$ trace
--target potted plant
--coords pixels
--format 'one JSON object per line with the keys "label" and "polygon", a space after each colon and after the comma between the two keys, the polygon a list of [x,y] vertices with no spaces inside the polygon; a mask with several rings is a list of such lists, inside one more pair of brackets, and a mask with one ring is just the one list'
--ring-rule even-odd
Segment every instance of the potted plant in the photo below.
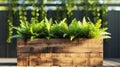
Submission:
{"label": "potted plant", "polygon": [[34,18],[31,21],[31,22],[21,20],[20,26],[18,27],[13,27],[17,30],[17,34],[12,37],[14,38],[18,38],[17,41],[17,58],[18,60],[17,65],[32,65],[30,66],[38,65],[43,66],[45,65],[54,66],[58,65],[63,66],[77,65],[82,66],[89,66],[102,65],[103,63],[103,38],[110,38],[110,33],[106,32],[107,28],[101,28],[101,20],[99,19],[95,24],[90,21],[86,21],[86,20],[84,17],[82,22],[78,21],[75,19],[73,19],[71,23],[69,25],[66,23],[66,19],[63,19],[63,20],[59,22],[54,23],[53,24],[51,19],[49,20],[46,19],[39,22],[36,22]]}

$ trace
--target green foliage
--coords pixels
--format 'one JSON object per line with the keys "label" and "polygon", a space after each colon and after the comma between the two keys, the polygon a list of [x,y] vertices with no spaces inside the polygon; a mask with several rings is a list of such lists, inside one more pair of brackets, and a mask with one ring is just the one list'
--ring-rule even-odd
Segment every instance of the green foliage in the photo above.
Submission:
{"label": "green foliage", "polygon": [[79,30],[79,34],[78,37],[87,38],[88,38],[89,31],[90,23],[91,22],[87,22],[85,18],[85,16],[82,21],[83,22],[77,22],[80,24],[78,24],[80,28]]}
{"label": "green foliage", "polygon": [[[32,4],[33,8],[32,13],[31,11],[32,16],[31,21],[26,21],[28,20],[26,16],[27,15],[25,3],[25,0],[21,1],[23,2],[21,6],[20,5],[19,15],[20,23],[20,27],[15,27],[13,28],[17,30],[17,35],[12,37],[15,38],[20,38],[33,39],[39,37],[37,38],[42,38],[44,37],[48,39],[53,38],[58,38],[56,37],[63,38],[68,38],[68,36],[71,40],[75,38],[97,38],[103,36],[103,38],[106,38],[109,33],[105,32],[107,29],[108,28],[99,29],[99,28],[108,26],[107,25],[106,17],[107,13],[107,8],[104,4],[100,5],[99,4],[99,0],[94,1],[92,0],[82,0],[84,5],[82,6],[83,8],[85,17],[90,17],[90,11],[93,13],[91,13],[93,17],[93,22],[97,22],[97,20],[102,19],[102,22],[99,22],[98,24],[94,24],[89,21],[89,22],[84,19],[85,20],[81,22],[76,20],[77,19],[72,20],[71,25],[67,25],[66,22],[68,22],[70,23],[68,20],[71,20],[73,17],[73,11],[76,7],[75,0],[61,0],[63,5],[62,6],[58,6],[57,13],[54,18],[57,22],[53,24],[54,21],[45,19],[47,12],[45,9],[45,5],[44,0],[38,0],[38,2],[36,3],[40,4],[40,7],[36,5],[35,1],[29,0],[27,1]],[[12,4],[9,7],[10,12],[9,10],[8,25],[8,37],[7,42],[8,42],[12,41],[10,40],[13,33],[12,32],[13,23],[13,19],[12,15],[14,14],[15,15],[17,10],[17,8],[16,10],[17,4],[13,1],[8,1]],[[67,20],[66,21],[65,19],[61,21],[62,18],[67,18]],[[16,2],[18,1],[16,0],[15,0]],[[64,10],[64,12],[61,11]],[[38,20],[39,18],[40,22]],[[98,27],[96,26],[99,25]],[[102,31],[103,33],[101,34]],[[102,23],[102,26],[101,24]]]}
{"label": "green foliage", "polygon": [[53,37],[57,38],[61,38],[66,37],[66,33],[68,32],[68,26],[66,22],[65,23],[66,19],[67,18],[63,19],[64,20],[60,21],[60,23],[57,23],[57,22],[51,26],[51,33],[53,36]]}
{"label": "green foliage", "polygon": [[13,38],[20,38],[29,39],[33,40],[34,38],[41,37],[45,37],[47,34],[47,28],[44,20],[40,21],[41,22],[36,22],[36,20],[37,19],[33,18],[32,17],[31,22],[25,21],[23,23],[22,19],[19,27],[15,27],[13,28],[17,30],[17,35],[14,35]]}
{"label": "green foliage", "polygon": [[73,11],[76,6],[75,1],[76,0],[61,0],[62,4],[62,6],[56,6],[57,8],[54,19],[58,22],[60,22],[62,19],[67,18],[66,22],[67,20],[68,22],[68,18],[69,20],[73,18],[72,15],[73,17]]}
{"label": "green foliage", "polygon": [[31,39],[38,37],[45,37],[47,34],[47,29],[45,23],[45,21],[43,20],[39,22],[35,22],[35,19],[33,19],[33,20],[30,24],[30,32],[32,36]]}
{"label": "green foliage", "polygon": [[74,4],[74,0],[66,0],[66,4],[65,5],[67,12],[68,17],[70,17],[74,14],[73,13],[72,11],[73,11],[75,6],[77,5]]}
{"label": "green foliage", "polygon": [[17,14],[16,13],[16,0],[14,1],[9,1],[10,5],[8,7],[9,12],[8,13],[8,18],[7,22],[8,26],[8,32],[7,41],[6,39],[7,43],[11,43],[11,37],[13,33],[13,27],[12,29],[13,25],[13,15]]}
{"label": "green foliage", "polygon": [[10,43],[11,42],[11,38],[13,31],[12,33],[13,28],[12,30],[13,25],[12,21],[13,23],[13,19],[10,15],[8,18],[9,18],[7,22],[8,24],[8,34],[7,43]]}
{"label": "green foliage", "polygon": [[52,37],[50,36],[54,36],[50,33],[51,28],[53,23],[52,24],[52,19],[48,20],[49,19],[45,18],[45,23],[46,21],[45,25],[46,23],[47,33],[48,33],[46,37],[44,38],[50,39]]}
{"label": "green foliage", "polygon": [[84,17],[82,22],[78,21],[77,21],[75,18],[69,26],[69,32],[70,40],[73,40],[75,38],[110,38],[109,34],[110,36],[110,33],[106,32],[107,28],[101,28],[101,19],[100,19],[94,24],[93,22],[89,21],[86,20],[85,17]]}
{"label": "green foliage", "polygon": [[90,17],[92,14],[93,18],[92,16],[93,20],[93,22],[97,22],[97,20],[102,19],[102,23],[101,21],[102,25],[102,27],[107,27],[107,22],[106,18],[108,10],[106,5],[104,3],[102,4],[99,3],[99,0],[83,0],[82,4],[85,4],[83,5],[84,15],[86,17]]}
{"label": "green foliage", "polygon": [[71,23],[69,24],[71,25],[67,25],[66,20],[66,18],[61,21],[58,23],[59,22],[53,23],[51,18],[49,21],[46,17],[45,20],[43,20],[39,22],[37,20],[37,23],[35,18],[30,19],[32,20],[30,21],[32,22],[24,21],[21,20],[20,26],[19,27],[15,27],[13,28],[17,30],[17,35],[14,35],[13,38],[21,38],[34,40],[32,39],[37,38],[48,38],[46,39],[55,38],[70,38],[70,40],[72,40],[76,38],[110,38],[110,33],[106,32],[107,28],[101,28],[101,19],[100,19],[94,24],[93,22],[89,21],[86,20],[85,17],[84,17],[82,22],[78,21],[75,19],[73,19]]}
{"label": "green foliage", "polygon": [[[38,19],[40,16],[40,20],[41,20],[45,18],[47,14],[47,10],[43,9],[45,8],[44,0],[38,0],[37,3],[34,1],[31,0],[28,2],[32,2],[32,6],[33,8],[31,13],[32,15],[32,17],[36,17]],[[35,4],[40,4],[40,6],[39,6]]]}
{"label": "green foliage", "polygon": [[30,35],[30,31],[29,30],[30,24],[26,21],[22,21],[21,19],[20,23],[21,22],[19,27],[12,27],[17,30],[17,34],[12,37],[13,38],[28,38]]}
{"label": "green foliage", "polygon": [[71,41],[73,39],[76,37],[77,37],[78,33],[80,28],[76,19],[73,19],[70,25],[69,26],[69,31],[68,33]]}
{"label": "green foliage", "polygon": [[107,28],[100,28],[101,26],[101,19],[99,19],[96,23],[96,24],[91,23],[89,35],[90,38],[110,38],[110,36],[106,36],[106,35],[110,35],[110,33],[106,32]]}

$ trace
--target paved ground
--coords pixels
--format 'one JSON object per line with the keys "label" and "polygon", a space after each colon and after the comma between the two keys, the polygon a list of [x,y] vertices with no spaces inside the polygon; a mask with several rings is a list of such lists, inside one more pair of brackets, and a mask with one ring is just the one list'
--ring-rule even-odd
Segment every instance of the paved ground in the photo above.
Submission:
{"label": "paved ground", "polygon": [[[106,66],[111,67],[115,66],[116,67],[116,66],[119,67],[120,67],[120,58],[106,58],[108,59],[104,59],[103,66],[17,66],[20,67],[101,67]],[[16,65],[17,59],[15,58],[0,58],[0,67],[16,67],[17,63]]]}
{"label": "paved ground", "polygon": [[119,66],[120,67],[120,58],[107,58],[106,60],[105,58],[103,65],[106,66]]}

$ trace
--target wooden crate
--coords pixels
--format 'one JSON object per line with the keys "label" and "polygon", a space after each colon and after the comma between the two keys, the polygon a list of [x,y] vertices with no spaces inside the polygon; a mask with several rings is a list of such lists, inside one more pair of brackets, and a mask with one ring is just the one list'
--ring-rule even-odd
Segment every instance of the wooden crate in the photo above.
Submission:
{"label": "wooden crate", "polygon": [[103,63],[103,40],[101,39],[81,39],[83,40],[76,39],[72,41],[71,41],[68,39],[52,39],[48,40],[44,39],[36,39],[32,41],[28,40],[29,41],[25,41],[21,39],[18,39],[17,42],[17,58],[18,60],[17,65],[20,66],[25,66],[23,65],[32,66],[59,66],[57,65],[62,66],[68,66],[72,65],[71,66],[75,65],[82,66],[101,66]]}

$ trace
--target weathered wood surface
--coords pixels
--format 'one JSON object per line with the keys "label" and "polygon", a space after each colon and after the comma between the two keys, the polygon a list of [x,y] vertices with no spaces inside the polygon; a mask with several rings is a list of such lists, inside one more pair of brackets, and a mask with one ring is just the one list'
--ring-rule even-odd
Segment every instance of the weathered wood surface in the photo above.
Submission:
{"label": "weathered wood surface", "polygon": [[57,65],[64,66],[71,66],[75,65],[90,66],[97,66],[95,65],[99,66],[103,64],[103,50],[102,39],[89,39],[77,40],[79,39],[71,41],[67,39],[52,39],[48,40],[44,39],[37,39],[33,41],[27,41],[26,43],[23,41],[22,40],[18,41],[17,53],[18,59],[17,65],[20,66],[26,65],[29,66],[29,65],[32,66],[37,66],[35,65],[42,66],[59,66]]}
{"label": "weathered wood surface", "polygon": [[27,41],[27,43],[23,42],[25,41],[20,40],[18,41],[17,52],[28,52],[39,53],[37,52],[46,53],[51,53],[49,52],[56,53],[73,53],[88,52],[103,52],[103,47],[102,43],[103,43],[101,39],[90,39],[76,40],[71,41],[68,39],[52,39],[48,40],[44,39],[36,39],[33,41]]}
{"label": "weathered wood surface", "polygon": [[80,53],[82,54],[78,53],[80,54],[74,53],[75,54],[71,53],[73,54],[69,53],[65,54],[67,53],[57,53],[59,54],[55,53],[50,53],[42,54],[44,53],[40,54],[32,54],[28,56],[27,55],[23,57],[19,56],[18,59],[19,57],[18,61],[18,65],[29,65],[33,66],[37,65],[40,66],[38,65],[42,66],[51,65],[52,67],[52,65],[56,66],[57,65],[65,66],[68,65],[66,66],[74,65],[78,65],[82,66],[80,65],[84,66],[89,65],[87,66],[91,65],[89,66],[94,65],[102,65],[103,63],[102,64],[103,58],[102,53],[94,53],[88,54],[90,53],[86,54],[88,53],[84,54],[86,53]]}

